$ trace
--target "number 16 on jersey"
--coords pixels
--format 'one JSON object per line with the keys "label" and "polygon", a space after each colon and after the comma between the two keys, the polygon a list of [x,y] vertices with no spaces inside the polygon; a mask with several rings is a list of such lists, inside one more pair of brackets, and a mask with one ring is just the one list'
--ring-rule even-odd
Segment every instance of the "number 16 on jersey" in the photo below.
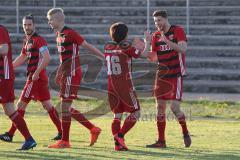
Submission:
{"label": "number 16 on jersey", "polygon": [[108,75],[117,75],[121,74],[122,71],[121,68],[119,56],[114,56],[116,55],[112,56],[108,55],[107,57],[106,55],[107,65],[107,71]]}

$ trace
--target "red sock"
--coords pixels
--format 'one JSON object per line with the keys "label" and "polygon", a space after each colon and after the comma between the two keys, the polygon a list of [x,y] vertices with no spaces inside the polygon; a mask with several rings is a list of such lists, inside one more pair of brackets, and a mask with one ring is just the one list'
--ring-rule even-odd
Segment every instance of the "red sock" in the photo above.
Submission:
{"label": "red sock", "polygon": [[182,133],[184,134],[188,134],[188,131],[185,118],[185,117],[184,113],[182,116],[178,118],[178,121],[182,128]]}
{"label": "red sock", "polygon": [[131,113],[125,120],[123,125],[120,131],[120,134],[121,132],[124,136],[136,123],[137,119],[135,116],[135,113]]}
{"label": "red sock", "polygon": [[77,110],[73,108],[71,108],[71,112],[70,110],[71,114],[71,116],[80,123],[84,126],[90,130],[95,126],[83,116],[85,115],[82,114]]}
{"label": "red sock", "polygon": [[158,141],[165,141],[165,132],[166,122],[166,118],[165,114],[164,114],[157,116],[157,121],[158,135]]}
{"label": "red sock", "polygon": [[111,130],[112,128],[112,133],[113,135],[117,134],[120,130],[121,126],[121,119],[117,118],[114,118],[113,122],[112,123]]}
{"label": "red sock", "polygon": [[61,122],[60,122],[58,114],[55,108],[53,106],[48,112],[49,116],[56,127],[58,131],[58,133],[62,133]]}
{"label": "red sock", "polygon": [[25,121],[22,117],[23,116],[20,116],[18,112],[13,113],[10,117],[9,115],[9,117],[15,125],[16,127],[24,137],[25,139],[26,140],[31,137],[31,136],[28,129]]}
{"label": "red sock", "polygon": [[[9,134],[9,135],[13,136],[15,132],[17,129],[14,123],[12,123],[11,127],[8,132]],[[20,116],[24,117],[25,111],[26,110],[22,110],[18,109],[17,112],[18,112]]]}
{"label": "red sock", "polygon": [[71,121],[71,115],[69,114],[65,114],[67,115],[62,115],[62,140],[67,141],[69,141],[69,136]]}

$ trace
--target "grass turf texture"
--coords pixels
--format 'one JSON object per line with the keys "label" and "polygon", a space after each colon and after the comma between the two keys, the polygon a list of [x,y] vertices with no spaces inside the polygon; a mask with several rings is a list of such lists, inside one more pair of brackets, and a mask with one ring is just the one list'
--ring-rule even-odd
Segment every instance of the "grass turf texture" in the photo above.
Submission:
{"label": "grass turf texture", "polygon": [[[183,102],[182,107],[186,114],[188,119],[188,124],[192,137],[193,145],[189,148],[184,148],[180,127],[173,117],[169,109],[167,112],[168,118],[166,131],[167,149],[153,149],[145,148],[145,145],[152,143],[157,139],[157,133],[156,124],[154,120],[155,107],[153,99],[141,100],[142,111],[143,113],[142,117],[136,125],[126,136],[126,143],[130,150],[126,152],[115,152],[113,149],[113,139],[111,133],[111,120],[112,114],[110,113],[101,117],[92,119],[94,123],[102,128],[102,132],[97,143],[93,147],[89,147],[89,131],[75,121],[72,122],[71,131],[71,140],[72,148],[63,150],[59,149],[48,149],[47,145],[54,142],[49,140],[56,135],[56,130],[45,112],[42,108],[39,103],[30,103],[26,115],[26,120],[29,125],[30,131],[38,143],[38,146],[34,150],[21,152],[15,150],[20,147],[23,140],[22,136],[17,132],[12,143],[0,142],[0,159],[90,159],[152,159],[223,159],[240,159],[240,145],[239,141],[240,129],[239,117],[240,117],[239,103],[227,102],[190,101]],[[102,101],[92,100],[81,100],[73,103],[75,107],[85,112],[91,110],[99,105]],[[0,133],[5,132],[10,125],[10,121],[2,113],[0,117]],[[53,101],[56,106],[58,99],[54,97]]]}

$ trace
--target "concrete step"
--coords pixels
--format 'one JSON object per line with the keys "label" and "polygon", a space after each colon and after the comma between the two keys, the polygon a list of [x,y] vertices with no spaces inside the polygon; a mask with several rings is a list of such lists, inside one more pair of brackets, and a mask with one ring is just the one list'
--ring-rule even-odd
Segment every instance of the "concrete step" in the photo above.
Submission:
{"label": "concrete step", "polygon": [[[233,57],[240,58],[240,47],[236,46],[188,46],[187,57],[200,57],[198,58],[205,57],[226,57],[224,58]],[[20,41],[19,43],[14,43],[12,44],[13,52],[14,55],[18,55],[21,51],[21,47],[22,48]],[[57,53],[56,44],[50,43],[52,44],[48,44],[48,46],[49,50],[52,55],[57,55]],[[103,45],[96,45],[94,46],[103,51]],[[81,47],[80,53],[83,53],[88,52],[82,48]]]}
{"label": "concrete step", "polygon": [[240,6],[240,1],[236,0],[212,0],[211,1],[207,0],[190,0],[189,3],[190,1],[190,6]]}
{"label": "concrete step", "polygon": [[[145,5],[148,3],[144,0],[123,0],[119,1],[111,0],[87,0],[89,1],[83,0],[69,0],[67,4],[65,0],[56,0],[56,6],[60,7],[71,6],[120,6],[118,5],[124,6],[128,6],[132,5],[134,6]],[[223,0],[214,0],[210,1],[206,0],[190,0],[190,6],[233,6],[240,5],[240,2],[237,0],[227,0],[229,1]],[[156,0],[151,0],[150,3],[151,6],[185,6],[186,4],[186,0],[160,0],[162,1]],[[20,6],[53,6],[53,1],[51,0],[20,0],[19,3]],[[2,6],[15,6],[16,4],[16,0],[12,0],[4,1],[2,0],[1,3]]]}
{"label": "concrete step", "polygon": [[188,46],[187,57],[197,57],[201,58],[202,57],[235,57],[239,58],[240,56],[240,47],[238,46],[199,46],[196,45],[192,46]]}
{"label": "concrete step", "polygon": [[[113,23],[114,22],[118,21],[122,21],[127,24],[146,24],[147,22],[147,17],[145,16],[110,16],[112,15],[104,16],[83,16],[73,15],[70,17],[66,17],[66,24],[106,24],[108,25]],[[190,14],[190,24],[193,25],[199,25],[206,26],[207,24],[214,25],[235,25],[240,24],[240,17],[238,16],[191,16]],[[170,23],[175,24],[186,24],[186,16],[169,16],[169,19]],[[0,15],[0,20],[1,20],[3,24],[10,23],[16,23],[16,15]],[[42,23],[47,21],[46,19],[46,15],[36,15],[35,18],[37,24]],[[153,20],[150,16],[150,24],[154,24]]]}
{"label": "concrete step", "polygon": [[[147,1],[143,0],[123,0],[115,2],[117,1],[115,0],[81,0],[68,0],[68,3],[66,3],[66,0],[56,0],[56,6],[59,7],[71,7],[82,6],[86,7],[93,6],[106,6],[110,7],[115,6],[145,6],[147,5]],[[161,5],[162,6],[185,6],[186,4],[186,0],[164,0],[160,1],[156,0],[151,0],[150,2],[151,6]],[[45,7],[53,6],[53,1],[51,0],[24,0],[26,1],[20,0],[19,3],[20,6],[47,6]],[[1,2],[1,5],[6,6],[10,6],[8,5],[15,6],[16,4],[16,0],[7,0],[9,1],[5,1]]]}
{"label": "concrete step", "polygon": [[[211,25],[207,24],[209,25],[190,25],[189,32],[190,30],[190,35],[220,35],[229,36],[240,35],[240,26],[238,25]],[[99,35],[104,34],[108,34],[110,25],[111,25],[109,20],[108,24],[88,24],[84,23],[80,24],[69,24],[68,26],[73,28],[77,30],[79,32],[83,34],[97,34]],[[128,24],[130,34],[139,35],[143,34],[144,30],[148,27],[143,23],[138,23],[140,24]],[[52,29],[48,26],[47,22],[44,24],[37,24],[37,31],[42,34],[49,34],[53,33]],[[5,23],[5,25],[10,33],[16,33],[17,28],[15,23]],[[150,31],[156,31],[155,26],[151,25]],[[186,28],[185,23],[179,25],[185,29],[186,32]],[[19,27],[20,33],[24,33],[23,32],[21,24]]]}
{"label": "concrete step", "polygon": [[186,59],[188,68],[208,68],[225,69],[229,69],[236,70],[240,69],[240,63],[239,65],[240,58],[238,57],[219,57],[187,57]]}
{"label": "concrete step", "polygon": [[213,24],[190,24],[189,29],[190,35],[222,35],[227,36],[232,35],[232,36],[236,35],[240,35],[240,27],[239,25],[231,24]]}
{"label": "concrete step", "polygon": [[[191,46],[197,45],[197,46],[201,45],[206,46],[240,46],[240,37],[238,36],[230,36],[212,35],[192,35],[188,37],[188,45]],[[100,35],[90,34],[84,35],[86,34],[81,34],[81,32],[79,32],[87,41],[91,43],[96,45],[97,44],[101,45],[106,43],[106,42],[110,40],[110,38],[108,34]],[[11,38],[12,42],[22,42],[22,35],[10,34],[12,35]],[[44,34],[44,37],[47,37],[48,41],[48,43],[55,43],[55,38],[54,34]],[[130,40],[135,37],[143,37],[140,35],[129,35],[129,38]],[[85,27],[88,28],[87,24]]]}
{"label": "concrete step", "polygon": [[221,68],[188,68],[187,71],[188,74],[186,78],[184,79],[189,80],[225,80],[223,81],[232,80],[236,80],[236,81],[240,79],[240,70],[236,70]]}
{"label": "concrete step", "polygon": [[236,81],[228,80],[230,81],[214,80],[186,80],[184,83],[184,91],[188,92],[201,93],[239,93],[240,91],[240,84],[238,80]]}
{"label": "concrete step", "polygon": [[[125,15],[132,16],[136,15],[141,16],[145,16],[147,15],[147,11],[146,6],[129,6],[121,7],[123,6],[111,7],[81,7],[75,6],[77,7],[64,7],[64,8],[66,15],[71,16],[75,15],[88,16],[100,15],[105,16],[110,16],[108,15],[117,16],[127,16]],[[226,16],[224,15],[232,16],[236,16],[240,15],[240,6],[197,6],[195,7],[190,7],[190,15],[195,16],[217,16],[215,15],[222,16]],[[20,16],[27,14],[30,12],[35,15],[46,15],[46,14],[50,7],[34,6],[25,6],[20,8],[19,13],[20,11]],[[186,14],[186,7],[184,6],[168,6],[163,8],[169,12],[169,16],[185,16]],[[16,13],[16,8],[15,8],[11,6],[0,6],[0,14],[11,15],[15,15]],[[151,7],[150,10],[151,13],[156,10],[160,8],[158,7]]]}

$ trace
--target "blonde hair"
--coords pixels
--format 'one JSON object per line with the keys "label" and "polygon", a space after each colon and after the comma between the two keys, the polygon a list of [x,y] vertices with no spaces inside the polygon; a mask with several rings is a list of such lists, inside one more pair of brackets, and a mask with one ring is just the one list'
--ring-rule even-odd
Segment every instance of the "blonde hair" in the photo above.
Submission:
{"label": "blonde hair", "polygon": [[47,14],[47,16],[51,16],[55,14],[57,14],[63,17],[64,18],[65,18],[64,11],[62,8],[53,8],[49,10]]}

